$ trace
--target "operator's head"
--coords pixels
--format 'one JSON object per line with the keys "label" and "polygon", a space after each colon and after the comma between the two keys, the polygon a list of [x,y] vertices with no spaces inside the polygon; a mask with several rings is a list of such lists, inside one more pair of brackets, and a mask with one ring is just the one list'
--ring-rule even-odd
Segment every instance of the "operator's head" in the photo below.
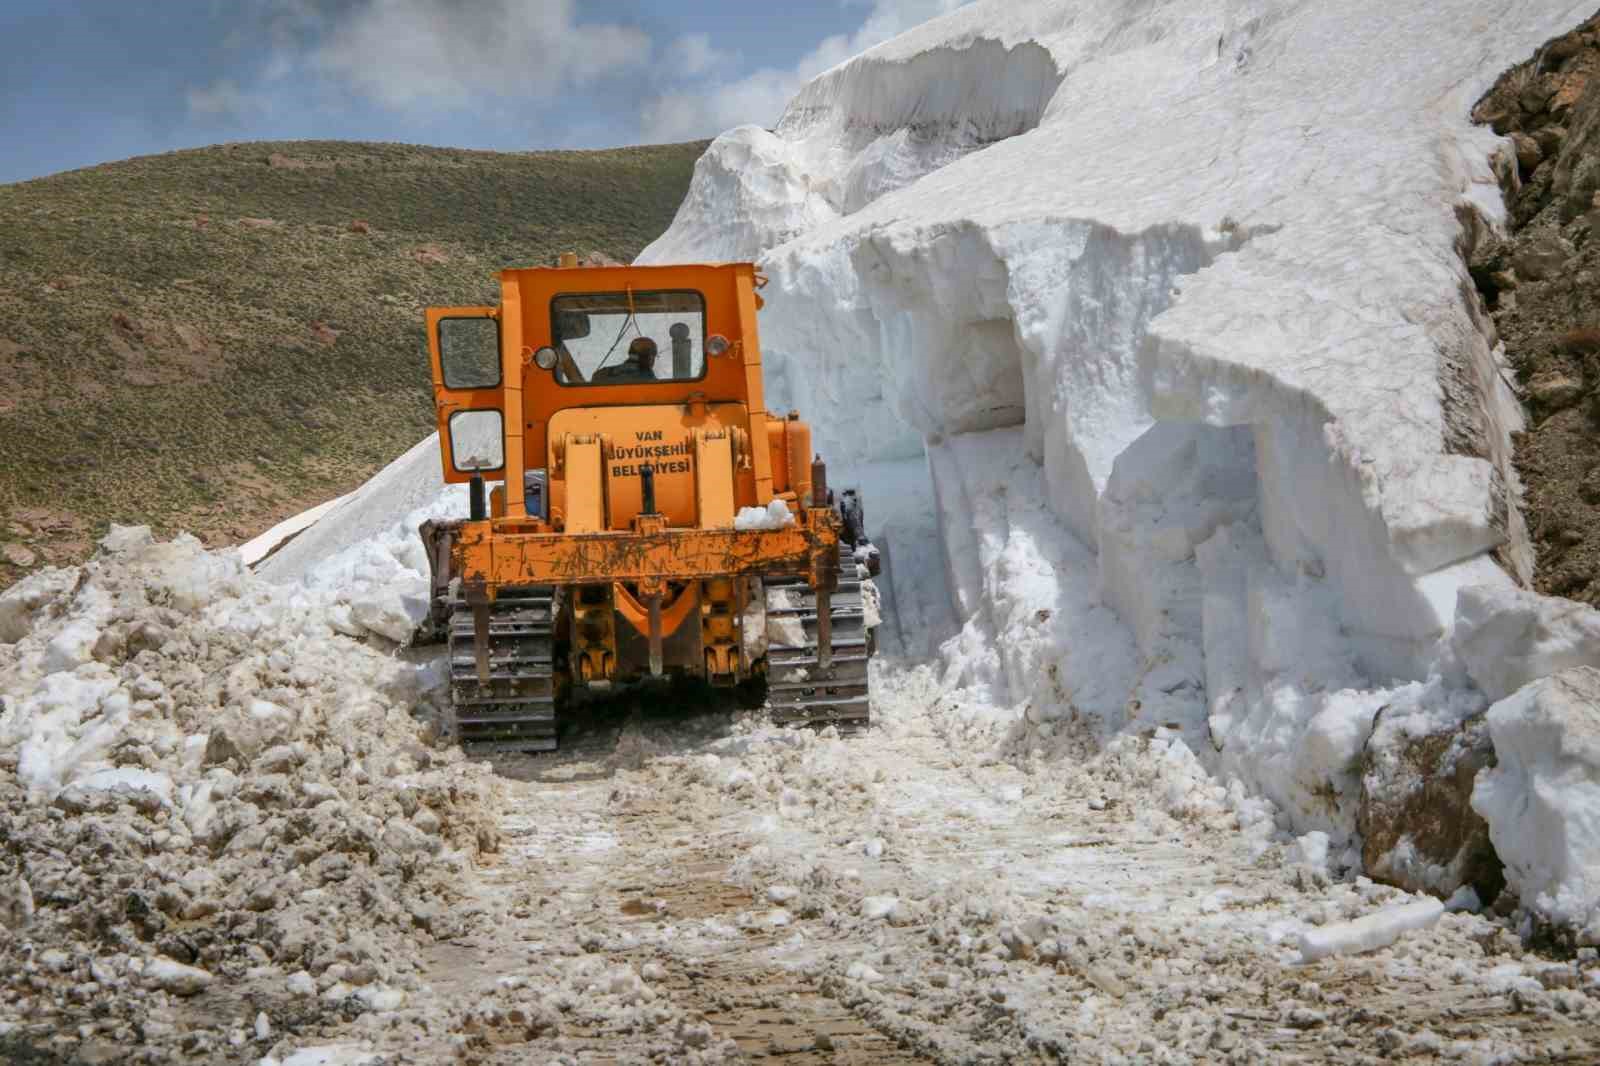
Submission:
{"label": "operator's head", "polygon": [[657,355],[657,344],[649,337],[638,337],[631,342],[628,349],[628,359],[647,370],[652,368]]}

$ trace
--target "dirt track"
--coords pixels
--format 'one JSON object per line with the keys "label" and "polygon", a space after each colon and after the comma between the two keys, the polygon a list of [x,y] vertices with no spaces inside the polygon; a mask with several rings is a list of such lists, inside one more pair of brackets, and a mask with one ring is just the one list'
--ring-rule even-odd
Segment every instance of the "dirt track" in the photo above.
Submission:
{"label": "dirt track", "polygon": [[[1082,744],[1016,761],[973,761],[953,708],[919,705],[923,679],[915,672],[887,678],[881,730],[844,740],[737,727],[724,715],[677,723],[636,717],[599,728],[554,757],[507,759],[497,767],[515,790],[498,860],[480,879],[492,931],[436,949],[425,977],[459,1023],[448,1038],[467,1062],[777,1061],[803,1063],[1074,1061],[1108,1062],[1593,1061],[1600,1055],[1600,1002],[1594,970],[1524,954],[1516,938],[1484,918],[1458,913],[1375,954],[1300,965],[1293,930],[1371,912],[1399,895],[1370,883],[1334,884],[1215,797],[1182,789],[1159,736],[1091,756]],[[421,1062],[442,1048],[388,1046],[376,1047]]]}

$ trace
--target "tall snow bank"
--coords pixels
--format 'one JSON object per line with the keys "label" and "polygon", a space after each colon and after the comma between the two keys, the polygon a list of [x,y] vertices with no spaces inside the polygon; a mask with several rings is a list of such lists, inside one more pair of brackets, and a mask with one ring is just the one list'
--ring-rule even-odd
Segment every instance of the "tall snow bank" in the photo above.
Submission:
{"label": "tall snow bank", "polygon": [[1487,714],[1499,766],[1478,775],[1472,805],[1487,820],[1494,846],[1505,863],[1507,877],[1525,907],[1546,922],[1576,930],[1580,943],[1600,946],[1600,670],[1582,666],[1533,683],[1494,705]]}
{"label": "tall snow bank", "polygon": [[[261,562],[256,571],[268,579],[281,582],[304,581],[329,559],[356,545],[377,542],[393,552],[406,553],[406,534],[396,527],[416,516],[418,525],[425,518],[444,513],[454,499],[442,481],[437,434],[431,434],[390,463],[354,491],[339,500],[306,529]],[[467,507],[461,502],[456,517],[465,517]],[[409,541],[417,541],[414,525],[409,532]]]}
{"label": "tall snow bank", "polygon": [[[1509,435],[1521,422],[1461,253],[1504,213],[1489,160],[1496,138],[1469,123],[1471,105],[1501,71],[1589,12],[1564,0],[1485,9],[1479,0],[1287,6],[1263,2],[987,0],[927,24],[829,71],[800,92],[775,131],[734,130],[711,146],[673,228],[640,257],[647,262],[756,255],[772,279],[761,329],[772,407],[801,407],[828,453],[849,460],[930,452],[954,594],[969,628],[946,652],[951,678],[983,686],[1036,720],[1094,706],[1109,728],[1169,720],[1220,767],[1273,797],[1295,829],[1353,834],[1361,756],[1378,709],[1396,700],[1448,710],[1471,680],[1447,639],[1462,588],[1508,590],[1527,575],[1530,553],[1514,501]],[[870,141],[915,128],[920,107],[937,116],[931,128],[986,130],[960,151],[928,152],[881,184],[858,181]],[[1098,608],[1117,667],[1096,677],[1057,651],[1062,617],[1090,618]],[[940,90],[937,70],[960,84],[967,59],[988,64],[1005,88],[964,97]],[[1015,426],[1034,472],[966,439]],[[744,169],[735,156],[755,148],[761,165]]]}

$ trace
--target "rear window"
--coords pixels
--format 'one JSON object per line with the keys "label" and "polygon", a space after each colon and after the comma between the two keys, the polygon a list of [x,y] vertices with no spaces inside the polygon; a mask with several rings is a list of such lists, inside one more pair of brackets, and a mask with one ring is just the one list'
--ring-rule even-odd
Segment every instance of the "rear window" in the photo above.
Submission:
{"label": "rear window", "polygon": [[657,381],[684,381],[702,378],[705,371],[705,321],[703,296],[693,291],[569,294],[556,297],[551,302],[551,336],[558,355],[555,377],[562,385],[623,384]]}

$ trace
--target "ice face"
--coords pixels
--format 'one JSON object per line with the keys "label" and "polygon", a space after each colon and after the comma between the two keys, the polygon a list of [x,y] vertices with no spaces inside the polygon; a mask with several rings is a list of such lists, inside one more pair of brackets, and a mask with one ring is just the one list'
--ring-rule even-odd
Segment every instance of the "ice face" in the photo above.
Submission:
{"label": "ice face", "polygon": [[[1489,158],[1496,139],[1468,122],[1471,104],[1502,70],[1590,12],[1557,0],[1520,8],[1516,25],[1493,28],[1469,0],[1399,10],[1380,3],[1289,9],[1273,4],[995,2],[965,7],[832,69],[804,88],[774,130],[735,129],[710,146],[673,228],[640,256],[646,262],[756,256],[772,279],[761,329],[772,407],[798,406],[835,462],[929,454],[949,588],[965,630],[944,648],[948,677],[1039,718],[1090,710],[1110,729],[1171,724],[1212,761],[1277,801],[1295,828],[1349,836],[1359,788],[1354,768],[1378,708],[1403,686],[1443,676],[1427,693],[1445,707],[1483,658],[1448,646],[1461,589],[1494,603],[1528,578],[1532,557],[1515,503],[1509,440],[1522,415],[1502,378],[1460,248],[1502,215]],[[968,96],[944,91],[981,67],[994,79]],[[1468,607],[1473,633],[1496,631]]]}

